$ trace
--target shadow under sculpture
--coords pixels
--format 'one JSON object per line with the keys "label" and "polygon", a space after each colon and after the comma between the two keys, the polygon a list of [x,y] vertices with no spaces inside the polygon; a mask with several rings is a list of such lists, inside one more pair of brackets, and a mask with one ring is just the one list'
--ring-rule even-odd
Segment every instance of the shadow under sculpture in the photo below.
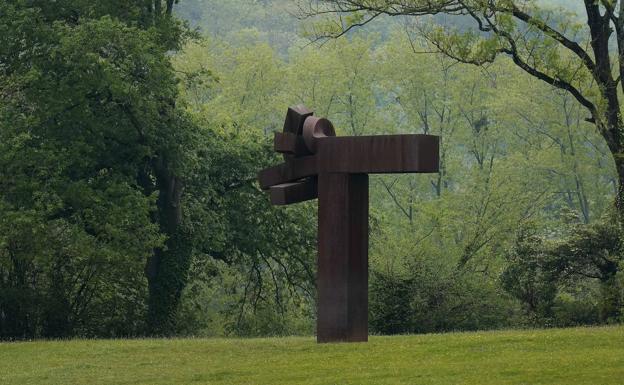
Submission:
{"label": "shadow under sculpture", "polygon": [[318,198],[317,316],[317,342],[360,342],[368,339],[368,173],[436,173],[439,168],[439,137],[430,135],[392,135],[336,137],[333,125],[329,120],[313,116],[313,112],[303,106],[289,107],[282,133],[275,133],[274,150],[284,154],[285,163],[259,171],[259,183],[262,189],[269,190],[272,204],[285,205]]}

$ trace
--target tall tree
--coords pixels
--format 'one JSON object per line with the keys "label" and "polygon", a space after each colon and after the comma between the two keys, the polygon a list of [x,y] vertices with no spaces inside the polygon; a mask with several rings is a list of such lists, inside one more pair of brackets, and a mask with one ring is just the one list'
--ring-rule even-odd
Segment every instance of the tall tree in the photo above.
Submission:
{"label": "tall tree", "polygon": [[[192,243],[183,216],[184,181],[191,172],[199,141],[195,140],[196,128],[176,106],[177,81],[167,52],[180,46],[187,29],[171,16],[175,0],[133,1],[110,0],[96,2],[79,0],[41,1],[14,0],[0,4],[1,35],[0,40],[0,134],[4,156],[0,167],[3,217],[12,217],[0,245],[0,255],[9,255],[13,262],[4,266],[9,288],[42,289],[39,271],[50,281],[50,297],[59,299],[67,310],[63,325],[47,335],[67,335],[73,333],[89,303],[105,294],[97,289],[106,281],[104,262],[115,260],[118,277],[135,274],[135,262],[142,259],[149,288],[148,326],[151,333],[164,334],[172,332],[172,320],[189,268]],[[24,248],[29,238],[25,227],[15,226],[20,222],[42,225],[42,233],[61,234],[53,238],[58,250]],[[126,209],[102,211],[108,205]],[[49,270],[41,266],[48,264],[61,264]],[[19,212],[33,214],[28,218],[20,217]]]}

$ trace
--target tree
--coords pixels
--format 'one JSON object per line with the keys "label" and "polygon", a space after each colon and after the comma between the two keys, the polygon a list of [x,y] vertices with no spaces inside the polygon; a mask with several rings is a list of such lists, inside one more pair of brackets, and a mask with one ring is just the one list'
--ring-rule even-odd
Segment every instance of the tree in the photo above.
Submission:
{"label": "tree", "polygon": [[[7,219],[0,252],[12,262],[2,266],[9,287],[25,293],[36,292],[39,299],[51,298],[60,305],[49,312],[63,320],[52,320],[59,327],[46,327],[51,323],[27,312],[25,319],[32,321],[33,329],[23,328],[25,335],[69,335],[77,332],[95,302],[108,298],[108,307],[118,294],[116,283],[137,285],[137,264],[143,264],[149,285],[148,328],[155,333],[168,333],[186,277],[193,245],[183,217],[184,182],[192,172],[197,152],[196,127],[176,105],[177,81],[168,56],[186,37],[186,28],[172,17],[173,1],[100,1],[63,0],[55,2],[15,0],[1,4],[0,71],[0,134],[2,138],[2,216]],[[132,299],[142,304],[141,292],[137,290]],[[137,333],[141,328],[125,329],[119,333]],[[34,237],[38,240],[29,245],[29,237]],[[14,314],[3,308],[2,315]]]}
{"label": "tree", "polygon": [[[607,215],[588,225],[577,220],[563,232],[561,239],[550,239],[538,235],[530,222],[526,227],[519,229],[515,242],[506,255],[508,264],[501,275],[502,287],[522,303],[529,321],[541,323],[551,320],[560,325],[572,325],[581,323],[604,322],[616,322],[621,319],[624,291],[618,279],[620,273],[618,265],[622,262],[621,230],[616,221]],[[564,309],[557,314],[555,310],[558,306]],[[592,303],[590,311],[586,311],[588,302]]]}
{"label": "tree", "polygon": [[[245,35],[245,50],[212,38],[190,43],[174,60],[175,68],[181,77],[181,103],[201,128],[206,154],[187,183],[187,217],[192,225],[196,246],[188,289],[183,293],[180,330],[185,333],[200,334],[209,333],[216,328],[220,334],[251,335],[284,334],[300,332],[301,328],[292,329],[302,317],[305,325],[310,326],[314,299],[314,259],[316,222],[311,203],[280,208],[271,206],[266,194],[257,187],[257,171],[280,161],[281,156],[273,151],[271,132],[282,127],[285,103],[283,96],[285,64],[267,44],[257,42],[254,32]],[[214,319],[219,319],[220,325],[215,325]],[[221,266],[216,272],[213,266]]]}
{"label": "tree", "polygon": [[[304,16],[338,14],[339,20],[333,19],[316,25],[313,32],[316,37],[338,37],[383,15],[419,17],[442,14],[457,16],[463,20],[472,19],[472,29],[463,30],[436,25],[415,25],[435,50],[460,62],[483,66],[494,61],[500,53],[509,56],[517,67],[534,77],[569,93],[584,107],[588,114],[587,120],[593,123],[608,145],[618,173],[619,185],[615,203],[620,214],[624,216],[624,125],[621,114],[620,94],[624,88],[624,3],[611,0],[583,0],[587,20],[581,24],[570,12],[545,7],[536,1],[487,0],[319,0],[308,2],[308,7],[302,8]],[[611,38],[615,31],[615,42],[611,45]]]}
{"label": "tree", "polygon": [[621,229],[612,218],[606,217],[588,226],[574,226],[568,236],[554,243],[548,251],[551,256],[547,267],[559,281],[572,281],[572,285],[575,279],[582,278],[599,282],[601,294],[600,315],[603,322],[614,321],[620,319],[624,295],[624,290],[617,280],[623,259],[622,254],[622,236]]}
{"label": "tree", "polygon": [[553,277],[553,273],[546,268],[547,258],[544,251],[543,240],[530,229],[520,229],[513,246],[507,256],[507,265],[501,276],[502,287],[510,294],[520,301],[523,306],[527,318],[531,324],[547,324],[552,317],[553,305],[557,292],[557,283]]}

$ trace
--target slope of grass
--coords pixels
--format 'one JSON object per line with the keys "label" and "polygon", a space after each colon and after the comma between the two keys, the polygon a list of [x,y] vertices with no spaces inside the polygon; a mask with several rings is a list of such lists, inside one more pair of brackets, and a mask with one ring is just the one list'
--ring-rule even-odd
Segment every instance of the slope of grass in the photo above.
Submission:
{"label": "slope of grass", "polygon": [[313,338],[233,339],[195,339],[87,340],[11,343],[0,344],[0,384],[286,384],[624,384],[624,327],[589,328],[465,333],[411,336],[371,337],[370,343],[317,345]]}

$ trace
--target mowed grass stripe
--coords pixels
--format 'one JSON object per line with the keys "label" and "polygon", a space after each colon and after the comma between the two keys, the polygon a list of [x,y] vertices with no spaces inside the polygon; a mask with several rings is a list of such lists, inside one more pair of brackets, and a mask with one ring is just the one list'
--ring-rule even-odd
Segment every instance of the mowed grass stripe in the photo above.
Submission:
{"label": "mowed grass stripe", "polygon": [[371,337],[369,344],[316,344],[314,338],[214,339],[79,340],[67,341],[50,341],[0,344],[0,384],[515,384],[624,384],[624,327],[610,327],[486,332],[380,337]]}

